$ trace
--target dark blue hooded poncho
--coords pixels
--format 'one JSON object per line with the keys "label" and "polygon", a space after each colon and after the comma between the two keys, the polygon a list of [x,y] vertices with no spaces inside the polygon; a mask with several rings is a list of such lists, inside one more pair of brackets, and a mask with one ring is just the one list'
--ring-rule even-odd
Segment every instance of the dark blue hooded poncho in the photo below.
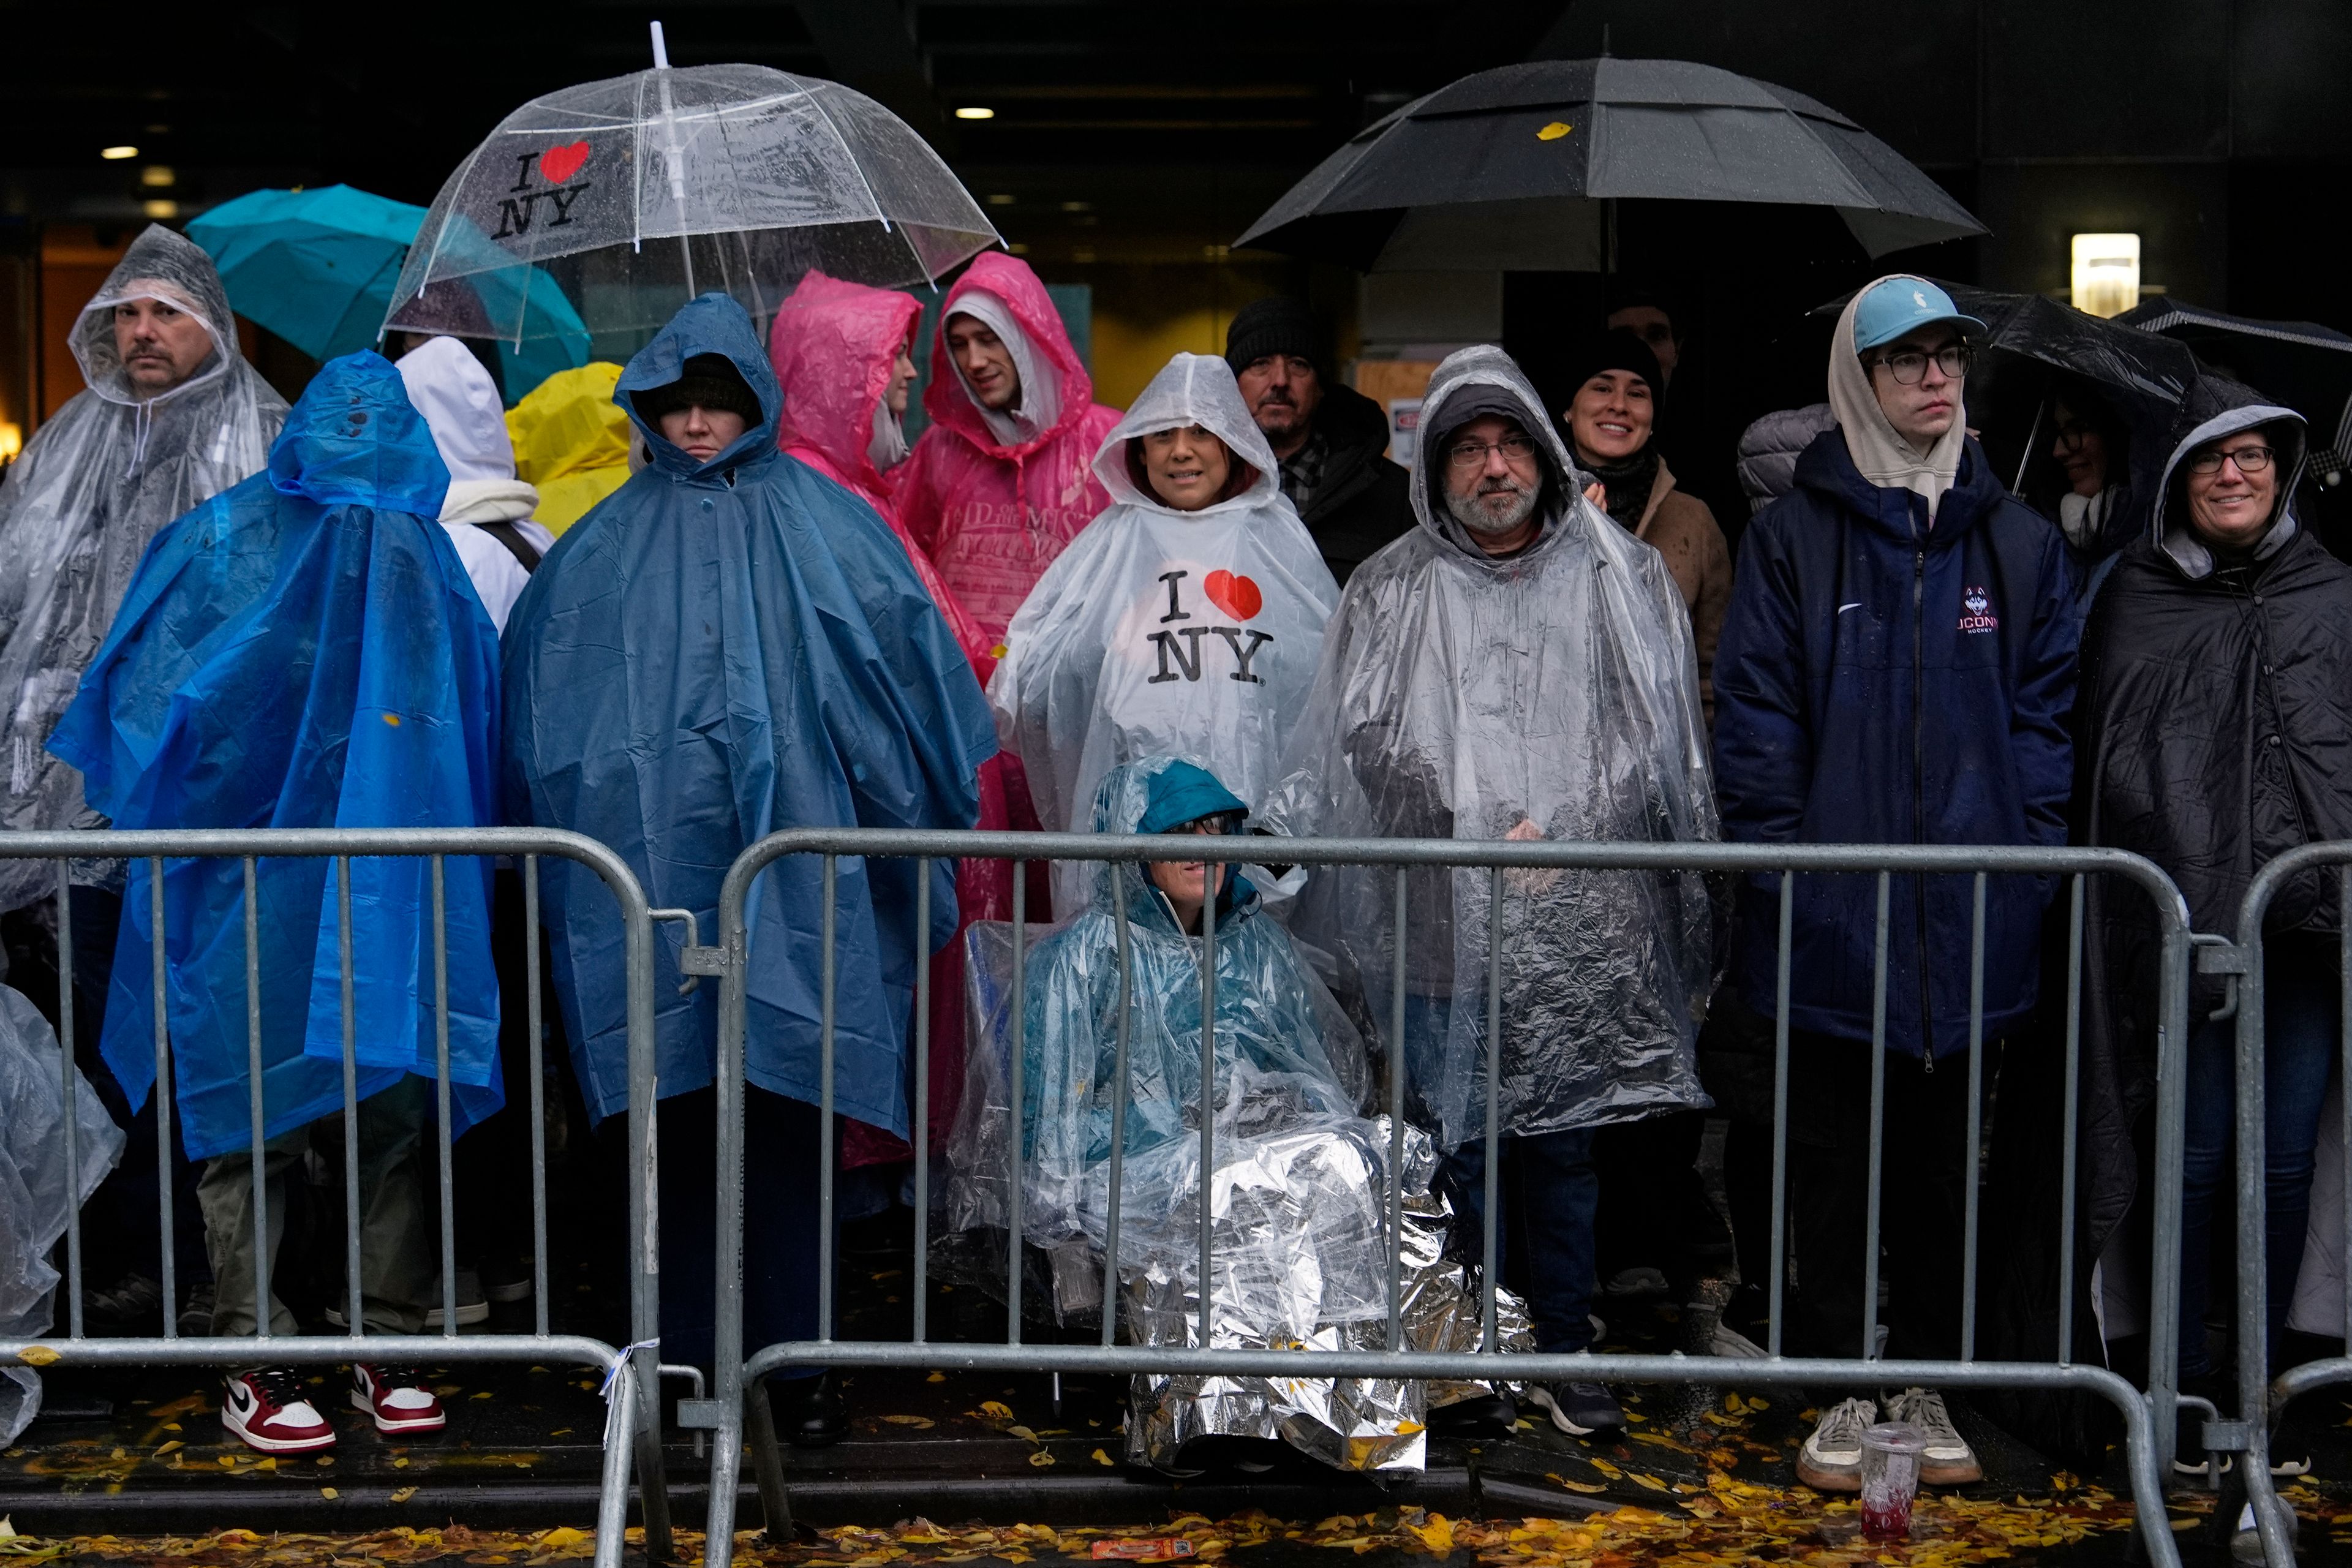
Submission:
{"label": "dark blue hooded poncho", "polygon": [[[121,829],[465,826],[495,823],[498,637],[437,518],[449,477],[395,370],[365,352],[330,362],[310,383],[272,447],[268,468],[171,523],[155,537],[49,749],[83,772],[86,799]],[[164,882],[168,1012],[186,1151],[198,1159],[250,1147],[242,863],[218,858],[167,861]],[[341,1104],[341,1009],[333,860],[305,857],[258,861],[258,951],[267,1136],[314,1121]],[[355,1037],[362,1098],[436,1065],[430,862],[411,858],[353,860],[352,873]],[[498,992],[488,948],[488,863],[453,858],[446,865],[450,1055],[457,1131],[499,1108]],[[138,859],[131,866],[102,1038],[103,1055],[135,1104],[153,1087],[151,868]]]}
{"label": "dark blue hooded poncho", "polygon": [[[695,910],[704,940],[718,941],[716,904],[726,868],[743,848],[772,831],[797,826],[970,827],[978,816],[977,768],[996,751],[992,723],[970,665],[895,537],[867,506],[776,449],[780,391],[751,321],[723,294],[691,300],[627,366],[614,394],[646,438],[651,463],[565,532],[511,614],[505,643],[506,768],[510,816],[595,837],[626,859],[654,905]],[[957,930],[951,861],[935,861],[930,931],[916,931],[914,862],[845,858],[836,878],[836,1106],[844,1113],[904,1136],[908,1116],[906,1040],[915,963]],[[751,894],[747,1078],[761,1088],[808,1102],[820,1099],[821,861],[795,856],[764,872]],[[614,900],[591,874],[567,867],[548,871],[558,994],[589,1105],[600,1118],[627,1105],[625,937]],[[714,459],[700,465],[639,416],[631,395],[680,380],[687,360],[708,353],[726,356],[758,398],[763,417]],[[709,1086],[714,1072],[717,986],[680,993],[677,927],[664,925],[656,966],[659,1093],[667,1097]]]}

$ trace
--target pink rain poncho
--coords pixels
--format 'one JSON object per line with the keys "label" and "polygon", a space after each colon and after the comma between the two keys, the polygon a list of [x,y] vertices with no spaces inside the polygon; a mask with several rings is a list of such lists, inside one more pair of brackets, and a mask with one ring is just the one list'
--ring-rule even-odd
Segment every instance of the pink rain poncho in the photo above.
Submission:
{"label": "pink rain poncho", "polygon": [[[1119,412],[1094,404],[1091,380],[1076,355],[1044,287],[1025,262],[993,251],[977,258],[946,296],[923,405],[932,423],[917,443],[898,493],[900,516],[909,535],[930,554],[949,585],[992,640],[999,640],[1037,579],[1077,533],[1110,502],[1089,466]],[[1024,342],[1007,340],[1024,381],[1021,405],[1010,414],[987,415],[977,403],[946,346],[945,323],[957,313],[974,314],[1003,336],[1009,325]]]}
{"label": "pink rain poncho", "polygon": [[[866,501],[896,533],[984,688],[995,664],[994,637],[982,630],[958,602],[928,554],[910,539],[894,503],[901,465],[883,467],[890,454],[906,452],[895,418],[882,408],[895,358],[910,342],[921,308],[907,294],[841,281],[812,269],[777,310],[771,331],[770,354],[782,394],[779,448]],[[963,945],[960,933],[932,957],[930,1121],[936,1144],[953,1125],[963,1080]],[[956,889],[961,922],[1011,919],[1011,870],[1005,861],[965,860],[959,867]],[[1004,760],[993,758],[980,767],[980,828],[1036,826],[1025,809],[1018,825],[1008,817]],[[908,1150],[897,1138],[865,1124],[852,1121],[844,1139],[844,1163],[852,1166],[907,1157]]]}

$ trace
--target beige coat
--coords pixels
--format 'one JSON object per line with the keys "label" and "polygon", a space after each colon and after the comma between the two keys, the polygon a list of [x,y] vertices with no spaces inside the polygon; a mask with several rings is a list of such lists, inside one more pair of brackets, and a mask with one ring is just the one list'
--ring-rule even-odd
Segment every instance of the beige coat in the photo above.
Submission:
{"label": "beige coat", "polygon": [[1732,586],[1732,570],[1726,541],[1706,503],[1676,489],[1674,475],[1662,458],[1650,496],[1634,533],[1662,553],[1679,588],[1690,616],[1696,647],[1703,710],[1711,730],[1714,714],[1712,667]]}

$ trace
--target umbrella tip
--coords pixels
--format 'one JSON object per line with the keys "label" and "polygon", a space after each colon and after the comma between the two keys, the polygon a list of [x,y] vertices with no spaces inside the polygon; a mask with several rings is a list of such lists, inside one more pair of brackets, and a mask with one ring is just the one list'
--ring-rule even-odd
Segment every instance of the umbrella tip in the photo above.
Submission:
{"label": "umbrella tip", "polygon": [[667,51],[663,24],[657,20],[649,22],[651,44],[655,69],[669,69],[669,61]]}

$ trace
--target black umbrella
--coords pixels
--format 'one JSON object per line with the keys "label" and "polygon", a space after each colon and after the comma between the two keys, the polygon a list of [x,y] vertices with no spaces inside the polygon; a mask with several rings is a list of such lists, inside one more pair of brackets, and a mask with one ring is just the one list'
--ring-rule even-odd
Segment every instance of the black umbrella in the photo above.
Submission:
{"label": "black umbrella", "polygon": [[1701,63],[1607,58],[1532,62],[1475,73],[1402,108],[1352,138],[1265,212],[1236,243],[1368,269],[1601,270],[1604,203],[1621,197],[1833,206],[1870,255],[1987,231],[1918,169],[1843,115],[1800,93]]}
{"label": "black umbrella", "polygon": [[2187,344],[2198,357],[2305,416],[2311,427],[2313,476],[2324,488],[2336,488],[2352,459],[2352,336],[2312,322],[2263,321],[2235,317],[2182,301],[2158,299],[2141,305],[2116,319]]}

